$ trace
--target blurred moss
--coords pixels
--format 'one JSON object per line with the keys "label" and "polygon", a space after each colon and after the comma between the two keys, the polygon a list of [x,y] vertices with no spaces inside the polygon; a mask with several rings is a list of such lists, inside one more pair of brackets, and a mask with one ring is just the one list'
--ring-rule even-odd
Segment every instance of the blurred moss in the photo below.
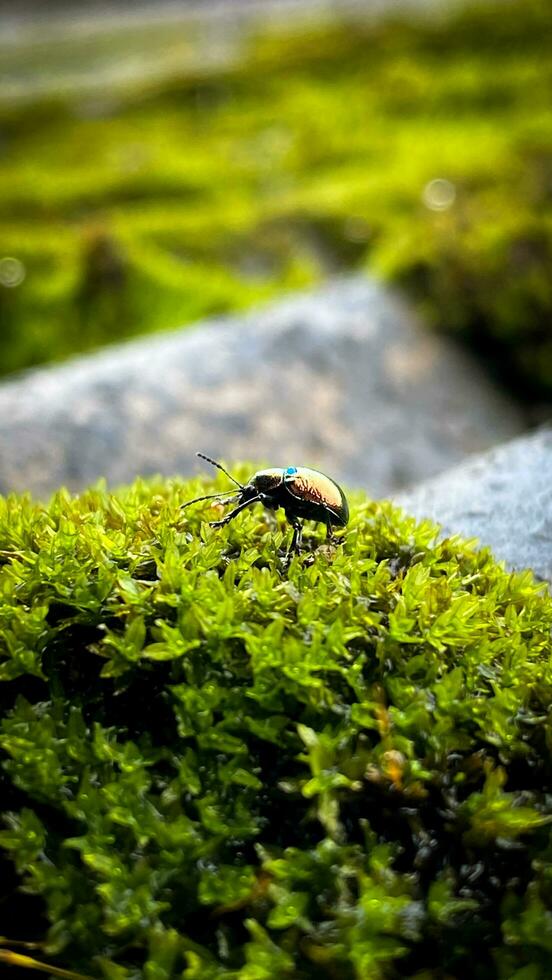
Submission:
{"label": "blurred moss", "polygon": [[[176,326],[208,315],[242,309],[336,272],[369,269],[404,286],[435,325],[467,339],[520,390],[534,398],[552,393],[552,287],[549,273],[552,248],[552,106],[549,95],[552,81],[552,9],[546,0],[512,0],[418,22],[311,26],[309,33],[279,29],[254,38],[239,63],[200,73],[191,69],[137,92],[32,101],[24,106],[1,105],[0,226],[3,256],[18,258],[26,274],[19,285],[0,285],[2,348],[0,370],[7,372],[136,334]],[[446,182],[450,198],[435,196],[435,181]]]}
{"label": "blurred moss", "polygon": [[258,507],[219,532],[208,527],[209,503],[183,512],[178,505],[201,491],[224,487],[222,476],[211,486],[175,481],[140,482],[116,495],[97,487],[74,498],[61,490],[47,508],[17,497],[0,500],[0,783],[2,810],[0,845],[2,932],[12,941],[34,941],[37,959],[107,980],[237,980],[473,977],[477,980],[547,979],[550,967],[552,882],[551,651],[552,598],[528,573],[509,574],[486,552],[456,537],[438,542],[431,524],[418,524],[388,504],[353,499],[350,525],[330,552],[318,528],[306,528],[306,551],[285,570],[280,558],[290,529]]}

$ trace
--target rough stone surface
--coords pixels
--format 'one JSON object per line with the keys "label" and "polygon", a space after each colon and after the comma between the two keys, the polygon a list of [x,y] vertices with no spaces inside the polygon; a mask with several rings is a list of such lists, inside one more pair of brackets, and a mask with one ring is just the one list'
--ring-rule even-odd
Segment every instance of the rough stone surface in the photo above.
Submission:
{"label": "rough stone surface", "polygon": [[0,61],[2,65],[0,100],[7,104],[36,97],[100,97],[100,104],[109,92],[108,102],[115,92],[128,93],[134,86],[141,93],[145,82],[156,84],[185,70],[194,74],[219,70],[240,60],[248,42],[258,31],[295,23],[300,30],[308,31],[311,24],[341,22],[354,31],[356,23],[389,17],[390,13],[413,18],[437,16],[451,5],[451,0],[16,0],[0,0]]}
{"label": "rough stone surface", "polygon": [[361,485],[374,496],[385,495],[444,470],[468,455],[518,434],[523,424],[515,409],[494,388],[469,357],[448,342],[428,334],[415,323],[409,310],[380,284],[361,277],[341,280],[313,293],[293,297],[253,314],[208,322],[181,331],[137,341],[47,369],[41,369],[0,386],[0,492],[27,490],[45,496],[62,483],[76,490],[104,475],[111,485],[129,481],[137,474],[186,474],[198,469],[195,450],[228,459],[245,458],[279,465],[314,464],[348,485]]}
{"label": "rough stone surface", "polygon": [[552,582],[552,430],[544,429],[530,436],[518,439],[467,461],[452,470],[398,497],[396,501],[409,512],[419,517],[429,517],[441,525],[444,534],[459,533],[468,537],[477,537],[482,544],[490,546],[497,558],[504,561],[512,569],[532,568],[539,578]]}

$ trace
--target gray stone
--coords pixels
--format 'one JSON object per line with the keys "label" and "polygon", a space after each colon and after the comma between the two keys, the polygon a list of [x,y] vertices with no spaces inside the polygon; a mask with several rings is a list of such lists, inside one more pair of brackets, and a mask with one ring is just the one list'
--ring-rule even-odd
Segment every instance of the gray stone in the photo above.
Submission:
{"label": "gray stone", "polygon": [[[0,60],[2,67],[0,103],[12,106],[14,102],[40,97],[93,98],[87,110],[103,111],[115,92],[124,97],[132,90],[142,93],[146,84],[156,86],[187,71],[195,77],[238,63],[247,51],[247,45],[259,30],[288,28],[294,21],[300,31],[308,32],[310,25],[338,22],[353,30],[356,24],[389,16],[390,0],[152,0],[16,0],[0,0]],[[405,17],[437,17],[450,6],[451,0],[392,0],[393,11]]]}
{"label": "gray stone", "polygon": [[443,534],[460,533],[465,536],[478,538],[481,544],[490,546],[496,557],[513,570],[532,568],[538,578],[552,582],[552,430],[544,429],[466,461],[452,470],[398,497],[396,501],[410,513],[420,517],[429,517],[441,525]]}
{"label": "gray stone", "polygon": [[373,495],[384,495],[442,471],[472,453],[509,438],[522,430],[522,418],[463,351],[421,329],[405,306],[382,285],[363,277],[344,279],[309,294],[303,294],[251,314],[202,323],[196,327],[128,343],[54,367],[38,370],[0,386],[0,491],[27,490],[45,496],[62,483],[76,490],[104,475],[111,485],[129,481],[137,474],[186,474],[197,470],[196,449],[217,456],[269,462],[274,465],[311,464],[349,485],[362,485]]}

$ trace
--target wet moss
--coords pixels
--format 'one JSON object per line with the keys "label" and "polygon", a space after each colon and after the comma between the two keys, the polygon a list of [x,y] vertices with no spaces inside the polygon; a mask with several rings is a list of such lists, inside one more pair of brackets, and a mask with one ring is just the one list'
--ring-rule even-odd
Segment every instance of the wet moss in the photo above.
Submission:
{"label": "wet moss", "polygon": [[305,553],[285,568],[286,527],[260,509],[247,512],[221,532],[208,528],[209,504],[180,512],[179,503],[211,487],[176,480],[142,483],[113,495],[98,487],[74,498],[61,491],[47,508],[16,496],[0,502],[1,589],[0,741],[2,809],[0,902],[13,938],[38,941],[40,959],[109,980],[140,977],[257,980],[272,977],[322,978],[474,976],[480,978],[546,978],[550,961],[552,776],[550,642],[552,599],[530,573],[508,574],[487,552],[457,538],[437,541],[432,525],[416,523],[387,503],[353,500],[351,522],[334,549],[325,547],[318,526],[308,529]]}

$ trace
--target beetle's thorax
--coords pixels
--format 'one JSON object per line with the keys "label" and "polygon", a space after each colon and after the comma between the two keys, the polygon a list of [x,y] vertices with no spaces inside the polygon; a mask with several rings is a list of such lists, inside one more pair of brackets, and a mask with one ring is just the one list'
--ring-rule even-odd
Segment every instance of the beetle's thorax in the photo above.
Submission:
{"label": "beetle's thorax", "polygon": [[253,486],[257,493],[270,494],[283,483],[283,468],[269,468],[257,472],[250,478],[249,485]]}

